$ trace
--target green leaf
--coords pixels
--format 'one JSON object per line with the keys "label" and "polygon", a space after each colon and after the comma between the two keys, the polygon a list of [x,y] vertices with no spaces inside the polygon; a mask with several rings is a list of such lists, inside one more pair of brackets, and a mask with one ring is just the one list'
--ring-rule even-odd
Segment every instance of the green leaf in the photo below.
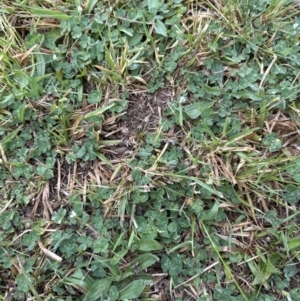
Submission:
{"label": "green leaf", "polygon": [[22,89],[26,87],[28,90],[28,95],[30,95],[35,98],[38,98],[40,94],[42,91],[42,89],[37,82],[37,79],[30,76],[25,72],[20,70],[18,70],[14,72],[14,77],[15,83],[16,81],[21,89]]}
{"label": "green leaf", "polygon": [[149,194],[145,192],[134,191],[131,195],[132,200],[136,203],[145,203],[149,198]]}
{"label": "green leaf", "polygon": [[220,205],[218,202],[215,202],[214,206],[209,211],[205,216],[201,216],[201,220],[204,221],[206,221],[213,220],[217,213],[218,209]]}
{"label": "green leaf", "polygon": [[177,222],[173,221],[174,222],[169,223],[167,227],[168,231],[171,233],[176,233],[178,229],[178,226]]}
{"label": "green leaf", "polygon": [[296,275],[297,273],[298,275],[298,269],[296,268],[296,264],[288,263],[284,268],[284,275],[286,278],[290,278]]}
{"label": "green leaf", "polygon": [[141,251],[146,252],[162,250],[163,249],[162,245],[155,240],[151,239],[142,239],[137,242],[138,250]]}
{"label": "green leaf", "polygon": [[102,161],[111,167],[113,167],[113,165],[110,161],[110,160],[106,158],[106,156],[98,152],[97,151],[96,155],[98,158],[98,159]]}
{"label": "green leaf", "polygon": [[272,133],[270,134],[265,136],[262,141],[262,144],[267,147],[270,152],[275,152],[280,150],[282,146],[282,143],[280,139],[278,138],[276,133]]}
{"label": "green leaf", "polygon": [[64,283],[69,284],[75,287],[79,287],[86,292],[88,292],[91,288],[95,281],[94,280],[94,279],[85,272],[84,273],[81,269],[77,269],[71,276],[72,277],[65,277],[63,280]]}
{"label": "green leaf", "polygon": [[241,91],[233,93],[232,92],[232,96],[236,97],[238,99],[242,98],[243,99],[250,99],[256,101],[257,101],[261,100],[261,96],[258,95],[247,91]]}
{"label": "green leaf", "polygon": [[249,128],[235,135],[230,137],[230,138],[227,143],[226,141],[225,147],[226,146],[228,146],[232,143],[234,143],[244,138],[245,137],[249,136],[251,134],[260,129],[261,128],[255,127],[257,128]]}
{"label": "green leaf", "polygon": [[46,68],[44,56],[40,53],[38,53],[35,55],[36,61],[36,74],[38,77],[46,75],[45,74],[45,70]]}
{"label": "green leaf", "polygon": [[109,259],[106,259],[97,255],[93,255],[93,257],[96,259],[94,260],[99,262],[110,270],[111,273],[116,277],[117,277],[121,274],[120,270],[117,265],[113,265]]}
{"label": "green leaf", "polygon": [[89,104],[96,104],[101,102],[102,96],[102,90],[95,90],[90,93],[89,92],[88,99]]}
{"label": "green leaf", "polygon": [[274,274],[278,274],[279,272],[279,270],[272,264],[271,260],[267,259],[266,263],[262,262],[260,263],[256,274],[254,280],[252,284],[255,285],[261,284],[265,282],[268,278]]}
{"label": "green leaf", "polygon": [[189,105],[184,108],[185,113],[192,119],[196,119],[197,118],[201,115],[201,111],[199,107],[199,102],[195,103]]}
{"label": "green leaf", "polygon": [[23,103],[19,106],[18,115],[18,117],[21,122],[24,122],[25,118],[23,117],[25,117],[25,113],[26,105],[27,104]]}
{"label": "green leaf", "polygon": [[290,204],[294,204],[298,201],[300,200],[300,187],[290,184],[286,186],[284,195],[283,197],[284,201],[288,202]]}
{"label": "green leaf", "polygon": [[282,222],[282,220],[281,219],[277,217],[277,212],[273,210],[270,210],[266,212],[264,217],[266,221],[270,223],[273,227],[277,228]]}
{"label": "green leaf", "polygon": [[159,0],[148,0],[147,3],[149,11],[157,10],[159,7]]}
{"label": "green leaf", "polygon": [[62,208],[60,208],[57,212],[53,212],[52,218],[51,221],[52,219],[55,223],[60,224],[61,224],[62,221],[66,214],[66,209]]}
{"label": "green leaf", "polygon": [[143,35],[136,32],[135,32],[132,37],[129,37],[128,40],[128,45],[132,47],[138,45],[142,39],[143,37]]}
{"label": "green leaf", "polygon": [[112,279],[108,278],[104,278],[96,281],[94,283],[88,292],[85,296],[83,300],[84,301],[94,301],[101,299],[106,296],[107,293],[112,282]]}
{"label": "green leaf", "polygon": [[116,104],[113,103],[109,105],[104,107],[101,107],[91,112],[87,113],[84,117],[84,119],[91,117],[97,116],[100,115],[111,108]]}
{"label": "green leaf", "polygon": [[139,256],[132,261],[130,267],[132,267],[137,264],[139,264],[141,268],[141,270],[146,269],[152,265],[156,262],[159,261],[159,258],[153,254],[147,253]]}
{"label": "green leaf", "polygon": [[177,253],[173,253],[169,256],[165,255],[164,254],[161,260],[161,266],[163,270],[164,271],[168,271],[168,273],[172,276],[177,276],[182,272],[182,268],[183,268],[181,256],[176,252]]}
{"label": "green leaf", "polygon": [[118,299],[119,295],[119,291],[117,287],[115,286],[111,286],[109,290],[108,296],[109,294],[109,299],[110,301],[114,301]]}
{"label": "green leaf", "polygon": [[298,238],[293,238],[288,240],[288,244],[289,250],[291,250],[298,249],[300,246],[300,237],[296,237]]}
{"label": "green leaf", "polygon": [[116,71],[117,70],[116,65],[113,59],[112,54],[110,51],[106,51],[105,55],[106,61],[111,69],[114,71]]}
{"label": "green leaf", "polygon": [[223,194],[200,180],[194,177],[192,177],[192,180],[196,182],[197,184],[206,189],[213,194],[219,196],[221,198],[223,198]]}
{"label": "green leaf", "polygon": [[139,279],[133,281],[128,285],[121,291],[119,293],[119,299],[122,300],[137,298],[139,297],[144,290],[146,286],[152,283],[152,280],[149,280]]}
{"label": "green leaf", "polygon": [[56,42],[62,36],[61,29],[52,29],[52,30],[47,32],[43,34],[44,39],[43,46],[44,46],[51,49],[55,49],[56,45],[55,41]]}
{"label": "green leaf", "polygon": [[107,250],[108,246],[108,240],[105,238],[104,237],[94,240],[93,245],[93,249],[95,253],[104,252]]}
{"label": "green leaf", "polygon": [[0,107],[3,108],[7,107],[8,106],[13,103],[15,99],[13,94],[9,94],[9,95],[4,96],[6,97],[1,98],[0,103]]}
{"label": "green leaf", "polygon": [[216,87],[211,87],[207,85],[202,84],[201,86],[205,92],[212,95],[217,96],[221,95],[222,91],[220,88]]}
{"label": "green leaf", "polygon": [[46,160],[46,166],[50,168],[52,168],[54,166],[55,162],[55,158],[51,157],[47,157]]}
{"label": "green leaf", "polygon": [[159,20],[155,20],[155,23],[154,28],[157,34],[159,34],[165,37],[167,37],[167,30],[164,24]]}
{"label": "green leaf", "polygon": [[86,148],[84,144],[80,149],[77,145],[74,145],[72,148],[72,149],[74,153],[76,158],[81,158],[79,159],[83,158],[86,153]]}
{"label": "green leaf", "polygon": [[14,80],[19,84],[20,88],[24,88],[24,87],[28,86],[29,82],[29,80],[28,76],[25,72],[18,70],[19,71],[15,71],[14,76]]}
{"label": "green leaf", "polygon": [[[125,248],[124,249],[116,253],[115,254],[111,260],[111,264],[114,265],[120,264],[119,263],[122,259],[123,261],[123,259],[128,252],[128,250],[129,249]],[[115,244],[114,249],[116,246]],[[119,237],[122,238],[122,236]]]}
{"label": "green leaf", "polygon": [[298,182],[299,184],[300,182],[300,172],[296,173],[294,173],[293,177],[294,181]]}
{"label": "green leaf", "polygon": [[22,273],[22,274],[20,273],[16,276],[15,281],[17,285],[18,290],[19,290],[23,292],[27,292],[29,290],[29,286],[27,282],[26,276]]}
{"label": "green leaf", "polygon": [[186,106],[184,109],[185,113],[192,119],[195,119],[198,118],[204,111],[213,106],[214,102],[206,101],[200,101],[202,102],[197,102]]}
{"label": "green leaf", "polygon": [[60,20],[69,20],[71,17],[63,12],[51,9],[42,8],[36,7],[27,7],[30,12],[34,15],[36,15],[43,18],[52,18]]}
{"label": "green leaf", "polygon": [[44,165],[39,165],[37,168],[37,174],[44,177],[47,180],[51,179],[54,175],[53,171],[48,166]]}
{"label": "green leaf", "polygon": [[35,232],[31,232],[26,234],[25,234],[22,239],[22,244],[25,246],[27,246],[28,250],[33,250],[34,246],[35,248],[36,242],[39,238],[39,237]]}
{"label": "green leaf", "polygon": [[221,61],[217,60],[214,60],[213,64],[211,66],[211,70],[214,76],[216,76],[218,79],[219,86],[222,86],[223,84],[223,83],[224,67]]}
{"label": "green leaf", "polygon": [[177,250],[188,246],[192,247],[193,243],[192,241],[187,241],[183,242],[170,249],[168,252],[169,254]]}
{"label": "green leaf", "polygon": [[122,27],[121,26],[120,31],[125,33],[126,34],[130,37],[134,36],[133,35],[133,33],[129,30],[126,28]]}
{"label": "green leaf", "polygon": [[91,13],[94,7],[98,2],[98,0],[88,0],[85,5],[86,7],[86,13],[89,14]]}

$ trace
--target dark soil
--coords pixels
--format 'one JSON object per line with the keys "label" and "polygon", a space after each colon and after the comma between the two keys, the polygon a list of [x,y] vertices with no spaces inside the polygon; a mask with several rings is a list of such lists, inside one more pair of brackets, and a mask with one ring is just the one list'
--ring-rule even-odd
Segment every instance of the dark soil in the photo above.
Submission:
{"label": "dark soil", "polygon": [[128,131],[129,135],[139,132],[143,130],[149,131],[153,130],[157,130],[160,121],[162,117],[163,111],[168,105],[168,104],[172,98],[172,92],[170,88],[166,87],[159,90],[153,94],[146,93],[136,94],[132,94],[127,110],[126,119],[122,122],[124,129]]}

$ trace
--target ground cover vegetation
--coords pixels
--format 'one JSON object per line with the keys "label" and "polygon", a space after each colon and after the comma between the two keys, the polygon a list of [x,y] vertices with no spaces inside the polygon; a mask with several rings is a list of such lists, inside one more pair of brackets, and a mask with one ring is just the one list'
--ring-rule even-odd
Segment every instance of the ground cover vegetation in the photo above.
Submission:
{"label": "ground cover vegetation", "polygon": [[1,0],[0,12],[0,300],[90,301],[145,300],[250,300],[254,301],[300,300],[299,252],[300,248],[299,210],[300,188],[299,86],[300,82],[300,11],[297,3],[284,0],[144,0],[128,1],[67,0],[63,1]]}

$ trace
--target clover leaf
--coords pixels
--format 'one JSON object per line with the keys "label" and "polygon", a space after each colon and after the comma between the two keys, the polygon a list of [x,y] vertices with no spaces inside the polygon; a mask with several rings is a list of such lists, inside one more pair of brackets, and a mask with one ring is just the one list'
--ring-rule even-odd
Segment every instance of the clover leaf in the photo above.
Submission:
{"label": "clover leaf", "polygon": [[283,199],[290,204],[294,204],[298,201],[300,200],[300,187],[290,184],[286,186],[284,196],[283,194]]}
{"label": "clover leaf", "polygon": [[267,147],[270,152],[276,152],[280,150],[282,146],[282,143],[280,139],[278,138],[276,133],[272,133],[265,136],[262,141],[262,144]]}
{"label": "clover leaf", "polygon": [[66,209],[62,208],[61,207],[58,211],[54,212],[53,211],[52,219],[55,223],[60,224],[61,224],[67,212]]}
{"label": "clover leaf", "polygon": [[102,96],[102,91],[100,90],[96,90],[92,91],[92,92],[88,94],[88,102],[91,104],[96,104],[101,102]]}

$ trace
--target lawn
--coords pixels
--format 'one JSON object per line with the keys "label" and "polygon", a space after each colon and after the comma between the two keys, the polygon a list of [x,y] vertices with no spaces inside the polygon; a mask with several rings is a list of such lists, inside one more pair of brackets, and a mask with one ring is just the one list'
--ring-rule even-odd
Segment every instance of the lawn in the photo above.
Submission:
{"label": "lawn", "polygon": [[117,301],[121,300],[204,301],[300,301],[300,296],[300,102],[300,11],[298,1],[282,0],[130,0],[105,1],[89,0],[0,0],[0,286],[0,300],[11,301]]}

